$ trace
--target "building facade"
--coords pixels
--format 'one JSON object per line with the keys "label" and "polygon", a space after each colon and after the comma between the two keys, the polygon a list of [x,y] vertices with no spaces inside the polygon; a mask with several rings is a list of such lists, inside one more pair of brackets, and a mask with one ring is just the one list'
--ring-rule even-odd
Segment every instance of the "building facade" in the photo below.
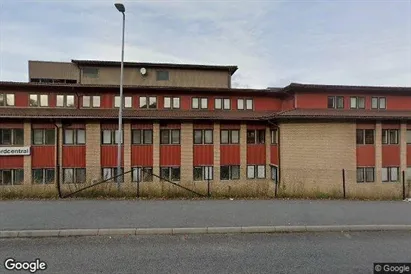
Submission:
{"label": "building facade", "polygon": [[[203,193],[210,181],[212,193],[224,195],[273,196],[275,192],[293,195],[314,195],[324,193],[336,196],[341,194],[344,180],[347,195],[354,197],[400,197],[403,190],[401,174],[411,174],[411,111],[411,87],[368,87],[292,84],[283,88],[251,89],[231,89],[231,76],[237,68],[233,66],[204,66],[137,63],[127,63],[124,93],[124,121],[122,147],[123,188],[134,192],[136,181],[140,182],[145,191],[165,196],[176,189],[162,178]],[[65,187],[88,184],[117,176],[118,110],[120,103],[118,95],[119,63],[101,61],[73,60],[73,63],[29,62],[30,83],[0,82],[0,184],[2,188],[15,191],[47,189],[53,192],[58,181]]]}

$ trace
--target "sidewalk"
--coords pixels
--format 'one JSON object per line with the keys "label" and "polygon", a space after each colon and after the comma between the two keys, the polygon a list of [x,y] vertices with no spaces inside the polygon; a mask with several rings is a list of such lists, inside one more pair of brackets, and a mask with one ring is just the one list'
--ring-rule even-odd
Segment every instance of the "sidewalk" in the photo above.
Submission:
{"label": "sidewalk", "polygon": [[217,200],[183,201],[178,200],[164,201],[136,201],[112,200],[108,201],[84,200],[60,200],[58,201],[0,201],[0,230],[28,230],[71,229],[138,228],[185,228],[218,227],[267,226],[311,226],[334,225],[411,225],[411,202],[389,202],[337,201],[281,200]]}

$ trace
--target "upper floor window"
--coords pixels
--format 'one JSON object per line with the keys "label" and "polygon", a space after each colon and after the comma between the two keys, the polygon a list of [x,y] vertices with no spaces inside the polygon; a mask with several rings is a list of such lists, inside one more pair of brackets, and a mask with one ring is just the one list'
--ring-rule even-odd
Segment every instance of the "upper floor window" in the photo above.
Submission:
{"label": "upper floor window", "polygon": [[[132,97],[130,96],[126,96],[124,97],[123,98],[124,103],[123,107],[126,108],[131,108],[132,106]],[[115,96],[114,105],[117,109],[120,105],[120,96]]]}
{"label": "upper floor window", "polygon": [[398,144],[399,142],[399,130],[397,129],[383,129],[382,132],[382,144]]}
{"label": "upper floor window", "polygon": [[48,95],[44,94],[30,94],[29,97],[29,105],[33,107],[48,107],[49,105]]}
{"label": "upper floor window", "polygon": [[365,97],[351,97],[350,100],[350,108],[353,109],[364,109],[365,107]]}
{"label": "upper floor window", "polygon": [[265,142],[265,130],[247,130],[247,143],[250,144],[264,144]]}
{"label": "upper floor window", "polygon": [[157,97],[153,96],[140,96],[139,101],[139,107],[141,108],[145,108],[156,109],[157,107]]}
{"label": "upper floor window", "polygon": [[386,109],[386,98],[384,97],[372,97],[371,102],[371,108],[374,109]]}
{"label": "upper floor window", "polygon": [[408,129],[406,133],[406,138],[407,144],[411,144],[411,130]]}
{"label": "upper floor window", "polygon": [[22,129],[0,129],[0,145],[23,145],[24,143],[24,130]]}
{"label": "upper floor window", "polygon": [[100,106],[100,96],[83,96],[83,107],[88,107],[99,108]]}
{"label": "upper floor window", "polygon": [[372,129],[357,129],[356,134],[356,143],[359,144],[374,144],[374,130]]}
{"label": "upper floor window", "polygon": [[271,144],[277,144],[278,142],[278,131],[276,129],[272,129],[271,132]]}
{"label": "upper floor window", "polygon": [[[118,144],[119,142],[119,132],[118,130],[110,129],[105,129],[107,130],[102,130],[102,144]],[[122,134],[122,139],[121,143],[124,143],[124,134]]]}
{"label": "upper floor window", "polygon": [[160,143],[163,144],[180,144],[180,129],[161,129],[160,132]]}
{"label": "upper floor window", "polygon": [[207,109],[208,107],[208,98],[192,98],[192,108],[195,109]]}
{"label": "upper floor window", "polygon": [[157,71],[156,74],[156,80],[159,81],[168,81],[169,79],[169,72],[167,71]]}
{"label": "upper floor window", "polygon": [[213,130],[209,129],[197,129],[195,130],[194,131],[194,144],[212,144],[213,142]]}
{"label": "upper floor window", "polygon": [[253,110],[253,99],[237,99],[237,109],[240,110],[245,110],[243,109],[249,110]]}
{"label": "upper floor window", "polygon": [[152,144],[153,142],[153,130],[151,129],[143,129],[145,130],[137,129],[133,129],[132,132],[132,144]]}
{"label": "upper floor window", "polygon": [[344,97],[342,96],[329,96],[328,99],[328,108],[332,108],[343,109],[344,107]]}
{"label": "upper floor window", "polygon": [[56,106],[59,107],[74,107],[75,105],[74,99],[74,95],[57,95],[56,98]]}
{"label": "upper floor window", "polygon": [[90,68],[83,68],[83,74],[85,77],[92,78],[98,78],[99,73],[99,69],[98,68],[94,68],[88,67]]}
{"label": "upper floor window", "polygon": [[180,107],[180,98],[178,97],[164,97],[164,108],[167,109],[171,109],[171,108],[175,109],[179,109]]}
{"label": "upper floor window", "polygon": [[221,130],[221,144],[239,144],[239,130]]}
{"label": "upper floor window", "polygon": [[85,129],[64,129],[64,144],[86,144]]}
{"label": "upper floor window", "polygon": [[[231,108],[231,103],[229,98],[223,98],[225,99],[220,98],[216,98],[215,101],[215,109],[219,109],[230,110]],[[244,105],[244,102],[243,103]]]}
{"label": "upper floor window", "polygon": [[50,145],[54,145],[55,143],[55,130],[53,129],[33,129],[32,132],[32,141],[33,145],[44,145],[42,144]]}
{"label": "upper floor window", "polygon": [[15,106],[15,96],[14,94],[0,93],[0,106]]}

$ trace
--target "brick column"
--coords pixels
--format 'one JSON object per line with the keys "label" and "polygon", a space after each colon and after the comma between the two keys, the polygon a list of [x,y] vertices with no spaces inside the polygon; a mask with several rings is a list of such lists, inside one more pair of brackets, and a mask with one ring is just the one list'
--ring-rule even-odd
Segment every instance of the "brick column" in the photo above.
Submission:
{"label": "brick column", "polygon": [[[160,174],[160,125],[158,122],[154,122],[153,125],[153,172],[154,174],[159,176]],[[153,178],[153,182],[159,182],[159,178],[158,178],[154,176]]]}
{"label": "brick column", "polygon": [[215,122],[214,125],[213,135],[214,149],[214,167],[213,182],[220,182],[220,124],[219,122]]}
{"label": "brick column", "polygon": [[[131,132],[131,125],[129,122],[125,122],[127,123],[124,123],[123,131],[124,137],[124,172],[127,172],[131,170],[131,137],[132,139]],[[127,183],[131,182],[131,178],[132,174],[131,173],[127,173],[124,177],[124,182]]]}
{"label": "brick column", "polygon": [[101,128],[99,122],[88,122],[86,125],[86,169],[87,167],[86,174],[87,182],[92,182],[101,178]]}
{"label": "brick column", "polygon": [[180,166],[181,174],[181,183],[193,183],[193,123],[182,123],[181,126],[181,168]]}
{"label": "brick column", "polygon": [[247,125],[244,123],[242,123],[240,129],[240,180],[246,181],[247,179]]}
{"label": "brick column", "polygon": [[401,174],[402,176],[402,171],[405,171],[405,175],[406,177],[407,163],[407,124],[405,123],[401,123],[400,138],[399,137],[400,145],[400,166]]}
{"label": "brick column", "polygon": [[271,182],[271,168],[270,164],[271,160],[271,132],[269,127],[266,128],[265,141],[266,160],[266,171],[267,177]]}
{"label": "brick column", "polygon": [[376,183],[382,183],[382,129],[381,122],[377,122],[376,125],[375,132],[376,130],[375,147],[375,163],[376,179]]}
{"label": "brick column", "polygon": [[[59,138],[59,142],[57,145],[58,152],[59,156],[57,160],[60,166],[59,181],[62,185],[64,177],[63,174],[63,165],[62,161],[63,157],[63,131],[64,129],[60,126],[56,128],[56,134],[58,134]],[[57,170],[57,167],[56,168]]]}
{"label": "brick column", "polygon": [[[23,156],[24,158],[24,185],[31,185],[32,183],[32,173],[31,168],[32,170],[31,163],[31,155],[27,155],[29,156]],[[32,136],[31,129],[31,123],[29,122],[24,122],[24,146],[32,147],[31,146],[31,134]]]}

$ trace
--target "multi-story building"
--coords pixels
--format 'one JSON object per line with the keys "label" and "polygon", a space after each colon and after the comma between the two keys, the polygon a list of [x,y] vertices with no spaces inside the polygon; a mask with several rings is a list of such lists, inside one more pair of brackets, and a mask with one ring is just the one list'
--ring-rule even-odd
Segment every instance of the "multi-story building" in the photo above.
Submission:
{"label": "multi-story building", "polygon": [[[283,88],[251,89],[231,89],[231,76],[238,68],[234,66],[214,66],[140,63],[125,63],[124,114],[122,165],[124,172],[123,185],[133,189],[136,181],[140,179],[146,188],[152,187],[164,194],[169,186],[150,173],[199,191],[205,191],[209,180],[214,193],[235,195],[240,192],[252,195],[272,195],[277,184],[281,192],[299,194],[325,193],[340,195],[344,177],[348,196],[399,196],[402,192],[402,172],[411,171],[411,111],[411,87],[376,87],[291,84]],[[116,175],[117,157],[119,89],[119,62],[74,60],[70,63],[29,61],[29,83],[11,82],[0,82],[0,184],[4,188],[16,190],[27,188],[48,188],[53,191],[56,180],[66,185],[97,181]]]}

